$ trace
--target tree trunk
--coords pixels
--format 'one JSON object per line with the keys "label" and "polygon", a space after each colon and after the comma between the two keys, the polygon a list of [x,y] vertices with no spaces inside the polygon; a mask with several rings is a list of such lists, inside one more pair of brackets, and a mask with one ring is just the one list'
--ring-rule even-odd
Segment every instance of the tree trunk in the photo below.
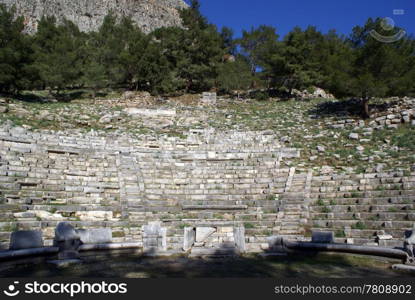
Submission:
{"label": "tree trunk", "polygon": [[370,118],[370,114],[369,103],[370,98],[368,97],[366,97],[362,99],[363,113],[363,117],[367,119]]}

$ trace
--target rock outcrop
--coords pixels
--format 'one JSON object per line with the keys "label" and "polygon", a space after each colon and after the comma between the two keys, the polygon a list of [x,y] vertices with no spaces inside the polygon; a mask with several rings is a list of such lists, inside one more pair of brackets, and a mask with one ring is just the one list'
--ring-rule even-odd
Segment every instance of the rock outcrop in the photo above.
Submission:
{"label": "rock outcrop", "polygon": [[5,4],[9,7],[15,5],[17,14],[24,16],[27,33],[36,33],[38,20],[43,16],[54,16],[59,20],[66,18],[79,26],[80,30],[85,32],[96,31],[102,23],[105,16],[111,11],[118,16],[130,16],[141,29],[147,33],[155,29],[162,27],[177,26],[181,24],[179,10],[187,7],[187,4],[182,0],[0,0],[0,4]]}

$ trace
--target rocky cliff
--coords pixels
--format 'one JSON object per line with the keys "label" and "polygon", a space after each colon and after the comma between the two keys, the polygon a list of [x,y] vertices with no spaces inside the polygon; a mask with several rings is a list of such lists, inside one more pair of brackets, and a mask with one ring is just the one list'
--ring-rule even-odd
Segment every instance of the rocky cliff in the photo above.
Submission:
{"label": "rocky cliff", "polygon": [[94,31],[98,29],[107,14],[112,11],[118,16],[130,16],[144,32],[149,32],[157,28],[180,25],[179,9],[187,7],[186,3],[182,0],[0,0],[0,3],[6,4],[8,7],[15,5],[18,15],[24,15],[27,32],[32,33],[37,30],[37,22],[43,15],[54,16],[59,20],[65,18],[77,24],[82,31]]}

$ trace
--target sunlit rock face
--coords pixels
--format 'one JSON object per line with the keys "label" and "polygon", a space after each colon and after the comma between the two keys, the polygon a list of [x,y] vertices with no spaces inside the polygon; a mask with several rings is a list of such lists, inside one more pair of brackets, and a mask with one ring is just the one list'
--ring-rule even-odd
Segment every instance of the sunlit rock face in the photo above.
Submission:
{"label": "sunlit rock face", "polygon": [[130,16],[135,23],[145,32],[147,33],[161,27],[179,26],[182,23],[179,15],[179,10],[187,7],[187,4],[182,0],[0,0],[0,4],[5,4],[9,7],[15,5],[17,14],[25,17],[26,32],[33,33],[37,31],[37,24],[42,16],[55,16],[59,22],[65,18],[73,22],[79,26],[80,30],[85,32],[96,31],[102,23],[105,16],[111,11],[118,16]]}

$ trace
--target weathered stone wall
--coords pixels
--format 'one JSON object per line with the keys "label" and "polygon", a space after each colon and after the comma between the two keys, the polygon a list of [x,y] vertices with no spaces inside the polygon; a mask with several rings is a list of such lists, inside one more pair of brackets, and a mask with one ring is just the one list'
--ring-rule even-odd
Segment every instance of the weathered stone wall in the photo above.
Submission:
{"label": "weathered stone wall", "polygon": [[37,22],[44,16],[54,16],[59,20],[67,19],[78,25],[81,31],[96,31],[102,23],[105,16],[111,11],[116,15],[120,17],[125,16],[130,16],[135,23],[145,32],[149,32],[157,28],[173,26],[180,26],[181,22],[179,14],[179,9],[188,7],[185,2],[181,0],[120,0],[116,1],[112,0],[11,0],[0,0],[0,2],[10,6],[15,5],[17,14],[24,16],[27,32],[32,33],[37,32]]}
{"label": "weathered stone wall", "polygon": [[203,232],[202,227],[212,231],[205,244],[235,241],[233,229],[243,227],[247,251],[267,250],[267,236],[278,235],[300,238],[307,237],[311,230],[335,230],[338,240],[359,243],[377,242],[376,235],[391,234],[393,239],[380,242],[389,246],[401,241],[405,230],[411,228],[415,218],[415,169],[402,171],[339,175],[323,170],[327,174],[321,174],[317,171],[283,167],[282,161],[301,155],[297,149],[281,147],[275,136],[262,132],[223,132],[195,131],[185,140],[173,138],[145,140],[87,135],[72,136],[67,134],[30,132],[20,127],[2,127],[0,131],[0,238],[1,248],[7,248],[11,232],[18,229],[42,230],[46,245],[51,245],[57,223],[67,220],[79,228],[111,227],[114,242],[143,242],[143,226],[156,221],[166,230],[166,249],[183,249],[185,229]]}

